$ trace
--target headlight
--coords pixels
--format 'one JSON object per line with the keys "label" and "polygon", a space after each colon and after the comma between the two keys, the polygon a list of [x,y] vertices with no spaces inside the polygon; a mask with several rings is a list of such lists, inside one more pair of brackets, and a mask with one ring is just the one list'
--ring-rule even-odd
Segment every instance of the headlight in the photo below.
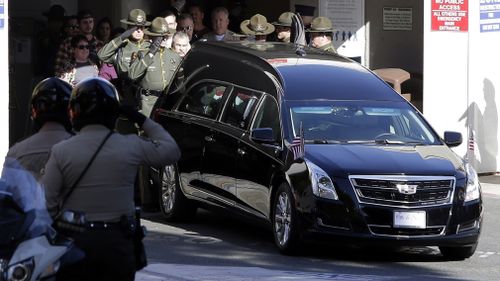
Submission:
{"label": "headlight", "polygon": [[472,166],[468,163],[466,163],[465,168],[466,169],[467,183],[465,197],[464,201],[467,202],[479,199],[480,195],[480,186],[478,176],[476,172]]}
{"label": "headlight", "polygon": [[335,200],[338,200],[338,196],[335,190],[334,184],[331,179],[326,172],[316,165],[311,162],[307,160],[305,162],[308,167],[310,179],[311,179],[313,194],[319,197]]}
{"label": "headlight", "polygon": [[7,280],[10,281],[25,281],[30,279],[33,272],[34,266],[34,260],[35,259],[32,258],[25,260],[12,265],[8,267],[7,272]]}

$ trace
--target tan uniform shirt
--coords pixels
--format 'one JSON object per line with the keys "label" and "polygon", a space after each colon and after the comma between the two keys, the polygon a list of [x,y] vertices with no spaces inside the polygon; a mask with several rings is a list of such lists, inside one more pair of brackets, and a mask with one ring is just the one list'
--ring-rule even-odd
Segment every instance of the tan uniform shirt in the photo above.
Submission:
{"label": "tan uniform shirt", "polygon": [[50,151],[53,145],[69,138],[72,136],[62,125],[56,122],[46,122],[38,132],[13,146],[9,150],[6,157],[14,158],[17,159],[24,168],[32,173],[36,180],[40,179],[43,173],[47,159],[48,161]]}
{"label": "tan uniform shirt", "polygon": [[[138,167],[140,165],[161,167],[175,163],[180,158],[180,151],[175,141],[163,127],[150,119],[146,119],[143,129],[150,139],[146,139],[133,134],[125,135],[114,133],[107,141],[73,192],[64,204],[63,210],[69,209],[85,212],[88,221],[105,221],[109,222],[118,221],[121,215],[134,215],[134,184]],[[87,125],[76,135],[70,139],[54,146],[46,167],[46,172],[41,182],[45,188],[47,205],[50,214],[55,215],[58,209],[58,205],[66,193],[80,175],[109,130],[101,125]]]}

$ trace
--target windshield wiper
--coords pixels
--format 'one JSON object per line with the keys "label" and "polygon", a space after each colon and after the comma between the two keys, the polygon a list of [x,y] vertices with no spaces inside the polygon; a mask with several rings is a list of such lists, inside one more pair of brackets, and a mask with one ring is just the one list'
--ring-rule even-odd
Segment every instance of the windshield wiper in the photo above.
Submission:
{"label": "windshield wiper", "polygon": [[378,144],[396,144],[403,145],[407,144],[414,145],[422,145],[425,143],[418,141],[406,141],[398,140],[380,139],[375,139],[375,141],[374,142]]}
{"label": "windshield wiper", "polygon": [[313,140],[305,140],[304,143],[313,144],[337,144],[342,142],[334,140],[320,139],[315,139]]}

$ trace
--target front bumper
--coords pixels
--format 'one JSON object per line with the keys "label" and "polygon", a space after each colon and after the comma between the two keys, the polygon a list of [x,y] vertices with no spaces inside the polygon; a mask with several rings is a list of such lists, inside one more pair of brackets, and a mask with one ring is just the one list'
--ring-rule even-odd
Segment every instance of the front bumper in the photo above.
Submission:
{"label": "front bumper", "polygon": [[403,228],[394,226],[394,212],[404,210],[392,207],[365,205],[358,205],[354,208],[347,206],[343,202],[317,199],[314,210],[308,213],[300,213],[301,225],[304,230],[302,237],[307,240],[325,239],[337,243],[370,244],[374,243],[393,246],[471,246],[477,243],[480,235],[482,222],[482,205],[480,201],[464,204],[451,204],[426,208],[411,209],[414,211],[425,211],[426,217],[426,224],[424,228]]}

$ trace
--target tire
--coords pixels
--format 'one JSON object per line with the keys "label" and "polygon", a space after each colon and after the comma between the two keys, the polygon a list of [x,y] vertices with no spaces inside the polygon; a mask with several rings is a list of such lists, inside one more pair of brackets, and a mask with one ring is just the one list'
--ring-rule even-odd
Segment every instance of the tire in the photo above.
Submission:
{"label": "tire", "polygon": [[445,259],[450,260],[463,260],[472,256],[474,253],[477,247],[477,243],[472,246],[460,247],[439,247],[441,253]]}
{"label": "tire", "polygon": [[176,165],[171,165],[163,168],[160,172],[161,185],[159,189],[159,200],[160,209],[166,221],[173,222],[177,222],[188,221],[194,218],[197,208],[194,203],[185,197],[180,187],[179,178]]}
{"label": "tire", "polygon": [[274,198],[272,206],[272,229],[275,243],[281,253],[287,255],[292,255],[297,254],[301,244],[299,233],[298,219],[293,195],[289,186],[285,182],[279,186],[279,187]]}

